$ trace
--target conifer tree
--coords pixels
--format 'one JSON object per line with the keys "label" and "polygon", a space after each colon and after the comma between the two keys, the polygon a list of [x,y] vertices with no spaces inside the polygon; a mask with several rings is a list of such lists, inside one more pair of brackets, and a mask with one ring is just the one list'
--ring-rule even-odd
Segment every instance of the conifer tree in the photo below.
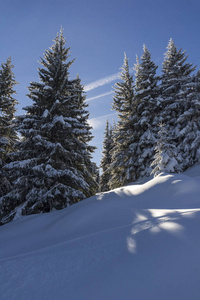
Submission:
{"label": "conifer tree", "polygon": [[196,69],[192,65],[186,62],[188,56],[185,53],[182,49],[178,50],[174,43],[174,42],[171,38],[167,47],[167,52],[165,53],[165,57],[163,65],[160,90],[161,88],[160,107],[160,116],[159,121],[165,123],[167,132],[169,133],[168,138],[169,143],[175,146],[179,151],[180,156],[183,156],[180,159],[181,168],[185,169],[184,165],[185,165],[184,151],[180,151],[181,135],[180,133],[186,125],[186,122],[180,123],[182,122],[180,117],[184,114],[187,109],[187,101],[186,99],[189,92],[189,88],[191,81],[191,73]]}
{"label": "conifer tree", "polygon": [[198,73],[190,77],[190,82],[186,82],[184,93],[182,94],[185,104],[185,109],[178,119],[177,121],[178,133],[178,137],[179,151],[182,155],[183,159],[183,168],[184,170],[193,165],[197,162],[200,162],[200,72],[196,72]]}
{"label": "conifer tree", "polygon": [[157,101],[158,91],[157,86],[158,78],[156,74],[157,67],[152,60],[150,52],[147,49],[145,45],[143,48],[143,54],[141,58],[142,62],[140,64],[138,57],[135,66],[135,88],[133,85],[133,80],[131,86],[131,100],[126,107],[126,111],[124,111],[123,106],[120,101],[121,101],[120,97],[117,98],[117,106],[115,102],[115,108],[118,108],[122,116],[118,126],[124,128],[122,135],[123,139],[125,136],[126,138],[122,145],[121,141],[119,147],[123,147],[124,151],[124,160],[122,164],[124,171],[120,170],[120,174],[123,174],[123,185],[132,182],[141,177],[150,175],[151,169],[150,165],[153,159],[154,149],[155,146],[157,129],[154,123],[155,114],[157,113]]}
{"label": "conifer tree", "polygon": [[104,135],[103,148],[102,154],[103,154],[101,161],[101,165],[100,166],[102,170],[102,173],[100,177],[100,191],[103,192],[108,191],[110,188],[109,184],[111,180],[111,153],[113,146],[113,129],[107,119],[105,131]]}
{"label": "conifer tree", "polygon": [[157,144],[155,148],[155,152],[154,159],[151,165],[153,167],[152,174],[154,174],[154,176],[156,176],[163,172],[170,173],[178,173],[182,170],[180,164],[180,156],[178,152],[178,150],[175,145],[170,143],[165,125],[165,124],[160,123],[162,124],[159,125],[160,129],[158,133],[158,137]]}
{"label": "conifer tree", "polygon": [[10,184],[9,179],[7,174],[3,168],[5,164],[9,162],[10,160],[9,154],[14,151],[14,147],[17,139],[17,135],[14,120],[16,109],[15,107],[18,102],[12,95],[16,93],[13,86],[17,84],[14,75],[12,71],[13,66],[11,63],[11,58],[8,58],[6,62],[1,65],[0,76],[0,197],[7,193],[10,188]]}
{"label": "conifer tree", "polygon": [[154,124],[155,116],[157,113],[157,102],[158,90],[157,86],[158,78],[156,75],[157,66],[154,63],[151,58],[151,54],[148,50],[144,44],[143,49],[143,53],[141,57],[141,64],[138,58],[135,67],[135,91],[134,100],[136,111],[132,111],[132,115],[131,118],[136,118],[134,125],[134,131],[137,132],[137,139],[136,135],[130,136],[131,144],[131,148],[133,145],[135,150],[133,154],[135,158],[134,164],[136,168],[136,179],[141,178],[139,177],[149,176],[151,172],[151,167],[150,167],[154,153],[154,151],[156,140],[157,126]]}
{"label": "conifer tree", "polygon": [[187,57],[182,49],[178,50],[174,43],[174,42],[171,38],[167,47],[167,51],[165,54],[165,58],[163,63],[163,67],[161,81],[161,92],[162,96],[160,100],[160,106],[161,112],[160,121],[165,123],[167,129],[171,134],[171,143],[176,142],[177,130],[176,126],[176,122],[180,115],[184,112],[185,108],[185,102],[183,96],[185,87],[188,82],[190,82],[190,75],[192,71],[196,68],[191,65],[193,64],[186,63]]}
{"label": "conifer tree", "polygon": [[134,176],[134,169],[131,162],[132,157],[129,154],[129,137],[133,134],[132,127],[129,121],[130,115],[132,110],[134,109],[133,104],[134,92],[133,77],[130,73],[127,57],[125,53],[124,63],[121,69],[121,81],[116,83],[114,88],[115,94],[113,98],[113,109],[117,112],[119,120],[116,127],[114,139],[114,146],[112,150],[112,161],[111,165],[112,173],[112,178],[110,184],[110,188],[115,188],[123,185],[131,181]]}
{"label": "conifer tree", "polygon": [[88,120],[89,118],[88,105],[85,100],[86,100],[86,95],[85,97],[83,86],[81,85],[81,81],[78,74],[76,78],[73,82],[75,94],[77,98],[77,109],[75,112],[79,121],[79,132],[77,131],[78,135],[78,139],[80,143],[79,147],[81,148],[82,156],[82,162],[77,164],[77,169],[81,172],[84,179],[89,186],[89,192],[86,193],[87,198],[88,197],[95,194],[98,189],[98,185],[97,181],[99,171],[96,165],[92,160],[92,155],[97,147],[92,146],[90,143],[93,138],[91,131],[92,127],[89,125]]}
{"label": "conifer tree", "polygon": [[[44,212],[48,212],[54,209],[61,209],[78,201],[91,194],[89,183],[86,177],[85,153],[87,149],[86,141],[89,128],[85,128],[82,118],[87,119],[85,112],[81,111],[83,108],[83,99],[79,96],[81,95],[80,82],[75,84],[74,81],[69,79],[69,68],[73,61],[68,61],[70,48],[66,48],[62,30],[54,41],[53,45],[50,49],[45,51],[44,56],[40,62],[43,68],[39,68],[39,74],[40,82],[31,82],[29,88],[29,98],[33,101],[33,105],[26,107],[26,114],[18,118],[18,129],[22,137],[18,145],[18,152],[15,153],[15,161],[5,166],[14,182],[14,189],[1,199],[3,210],[2,224],[21,215]],[[80,139],[83,133],[84,138]]]}

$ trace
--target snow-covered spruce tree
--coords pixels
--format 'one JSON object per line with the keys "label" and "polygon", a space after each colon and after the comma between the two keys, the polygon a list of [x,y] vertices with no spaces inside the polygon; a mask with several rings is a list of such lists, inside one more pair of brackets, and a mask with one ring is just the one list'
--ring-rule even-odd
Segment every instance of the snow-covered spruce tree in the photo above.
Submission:
{"label": "snow-covered spruce tree", "polygon": [[151,59],[151,55],[145,45],[143,47],[143,53],[141,57],[141,63],[139,63],[138,57],[135,66],[135,89],[134,102],[136,107],[136,111],[132,111],[131,118],[136,118],[136,121],[134,123],[134,131],[138,133],[129,137],[131,141],[130,146],[130,150],[134,149],[133,154],[135,158],[134,164],[136,168],[136,179],[141,178],[139,177],[149,176],[151,172],[151,168],[150,166],[153,159],[154,151],[156,140],[157,127],[155,123],[154,125],[155,116],[157,113],[157,100],[158,90],[157,86],[158,78],[156,74],[157,67]]}
{"label": "snow-covered spruce tree", "polygon": [[12,70],[13,66],[11,63],[11,58],[8,58],[6,62],[1,65],[0,76],[0,197],[7,193],[10,189],[10,185],[9,178],[6,172],[3,168],[6,163],[10,162],[9,154],[14,151],[14,146],[16,142],[17,138],[16,128],[15,127],[14,120],[16,109],[15,107],[18,102],[13,96],[13,94],[16,94],[15,90],[13,89],[16,84],[15,78]]}
{"label": "snow-covered spruce tree", "polygon": [[112,177],[110,183],[110,189],[115,188],[126,184],[134,180],[134,168],[132,162],[132,153],[129,153],[129,140],[130,136],[134,134],[130,125],[129,119],[132,111],[134,109],[133,104],[134,92],[133,77],[130,73],[127,57],[125,53],[124,63],[121,69],[121,81],[116,83],[114,89],[113,105],[112,108],[117,112],[119,120],[116,126],[114,137],[114,146],[111,153],[112,159],[111,167]]}
{"label": "snow-covered spruce tree", "polygon": [[77,97],[77,109],[74,110],[75,116],[79,121],[76,132],[78,137],[79,143],[79,147],[81,150],[82,156],[82,160],[80,163],[77,159],[77,164],[76,168],[82,173],[84,179],[89,186],[89,191],[86,193],[85,191],[86,196],[88,197],[95,194],[98,190],[98,179],[99,171],[96,165],[92,160],[92,155],[97,147],[92,146],[90,143],[93,138],[91,131],[92,127],[89,125],[88,120],[89,118],[88,105],[86,102],[86,97],[84,93],[84,89],[82,85],[81,86],[81,81],[78,75],[77,76],[73,83],[75,93],[75,97]]}
{"label": "snow-covered spruce tree", "polygon": [[180,162],[181,158],[175,145],[171,143],[169,138],[168,137],[168,133],[164,124],[160,123],[162,124],[159,125],[160,129],[158,133],[158,137],[157,144],[155,148],[155,152],[154,159],[151,165],[153,167],[152,174],[154,174],[154,176],[156,176],[163,172],[168,173],[178,173],[182,171],[180,164]]}
{"label": "snow-covered spruce tree", "polygon": [[185,88],[182,96],[184,100],[185,106],[185,110],[180,116],[177,121],[178,133],[178,147],[179,151],[182,155],[183,159],[183,168],[184,170],[193,165],[197,162],[200,162],[200,72],[198,71],[196,75],[191,76],[191,80],[185,84]]}
{"label": "snow-covered spruce tree", "polygon": [[19,151],[15,153],[15,161],[5,166],[14,182],[14,188],[11,192],[1,199],[3,210],[2,224],[20,215],[48,212],[54,209],[61,209],[78,201],[91,194],[89,183],[85,179],[83,172],[85,162],[83,157],[86,150],[85,140],[80,138],[81,133],[85,134],[86,129],[81,123],[81,111],[80,97],[78,98],[77,87],[73,81],[69,80],[69,68],[73,61],[68,61],[70,48],[65,48],[65,41],[62,30],[57,36],[52,47],[44,52],[44,58],[41,59],[42,68],[39,68],[39,72],[40,82],[31,82],[29,89],[29,96],[33,101],[33,105],[26,107],[26,114],[19,117],[19,124],[18,129],[22,137],[18,147]]}
{"label": "snow-covered spruce tree", "polygon": [[100,166],[102,170],[102,173],[100,177],[100,191],[103,192],[107,191],[110,189],[109,184],[111,180],[111,153],[113,146],[113,128],[112,128],[107,119],[106,126],[104,136],[103,146],[103,150],[102,152],[103,156],[102,157]]}
{"label": "snow-covered spruce tree", "polygon": [[184,91],[187,84],[191,80],[190,77],[191,72],[196,68],[191,65],[193,64],[186,63],[187,56],[185,55],[185,51],[182,52],[182,49],[178,50],[174,43],[174,42],[171,38],[167,47],[167,51],[165,54],[163,65],[160,90],[161,90],[160,107],[160,116],[159,121],[166,124],[166,129],[169,134],[168,138],[170,143],[178,147],[178,134],[180,130],[179,125],[177,121],[182,114],[184,113],[185,109],[185,102]]}

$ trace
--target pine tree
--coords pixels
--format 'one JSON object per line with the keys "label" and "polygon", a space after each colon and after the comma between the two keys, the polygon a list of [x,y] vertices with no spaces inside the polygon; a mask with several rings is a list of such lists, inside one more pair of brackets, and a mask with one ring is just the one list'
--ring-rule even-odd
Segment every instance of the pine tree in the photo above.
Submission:
{"label": "pine tree", "polygon": [[200,72],[196,72],[198,73],[190,77],[190,82],[186,82],[184,92],[182,95],[185,105],[185,110],[180,116],[177,121],[178,133],[178,137],[179,151],[182,155],[183,159],[183,168],[184,170],[190,167],[196,163],[196,162],[200,162]]}
{"label": "pine tree", "polygon": [[[44,56],[40,62],[42,66],[39,70],[40,82],[31,82],[29,88],[29,98],[33,101],[33,105],[26,107],[26,114],[18,118],[18,129],[22,137],[18,145],[18,152],[15,153],[15,161],[5,166],[14,182],[14,188],[11,192],[1,199],[3,210],[2,224],[21,215],[44,212],[48,212],[54,209],[61,209],[78,201],[84,199],[87,195],[91,195],[90,187],[85,175],[86,174],[91,178],[85,170],[86,164],[84,156],[88,148],[85,142],[87,138],[88,131],[85,127],[82,118],[88,119],[82,109],[84,106],[81,96],[80,82],[75,81],[69,79],[69,68],[73,61],[68,61],[70,48],[66,48],[62,30],[54,41],[53,45],[50,49],[45,51]],[[84,137],[81,139],[82,133]]]}
{"label": "pine tree", "polygon": [[160,129],[158,133],[158,137],[157,144],[155,148],[155,152],[154,159],[151,165],[153,167],[152,174],[154,174],[154,176],[156,176],[163,172],[170,173],[178,173],[182,170],[180,164],[180,154],[179,156],[178,150],[175,145],[171,144],[168,135],[165,125],[161,123],[160,125]]}
{"label": "pine tree", "polygon": [[177,141],[177,137],[179,129],[179,126],[177,126],[177,121],[181,114],[183,114],[185,110],[185,103],[184,99],[185,87],[190,80],[190,76],[191,72],[196,68],[190,64],[186,63],[187,57],[182,49],[178,50],[174,43],[173,39],[170,39],[165,56],[163,64],[163,73],[161,79],[161,92],[162,96],[160,99],[160,121],[165,123],[167,130],[170,134],[171,144],[175,143],[176,146],[178,146]]}
{"label": "pine tree", "polygon": [[151,58],[151,54],[148,50],[144,44],[143,49],[143,54],[141,57],[141,63],[139,63],[139,59],[137,59],[137,63],[135,65],[135,91],[134,100],[136,108],[136,111],[132,111],[132,118],[136,118],[134,125],[134,131],[137,132],[137,140],[135,135],[129,137],[132,139],[131,146],[135,148],[133,155],[135,155],[135,159],[134,164],[136,167],[136,179],[141,178],[139,177],[149,176],[151,172],[151,167],[150,167],[154,153],[154,149],[156,141],[157,126],[154,124],[155,116],[157,113],[157,102],[158,90],[157,86],[158,78],[156,75],[157,66],[154,63]]}
{"label": "pine tree", "polygon": [[81,84],[81,80],[77,74],[77,78],[73,82],[75,94],[77,98],[77,109],[75,112],[79,121],[79,131],[77,131],[79,142],[80,140],[80,145],[82,156],[82,162],[75,167],[81,172],[84,179],[89,186],[89,190],[86,194],[87,197],[94,195],[98,189],[98,179],[99,171],[96,165],[92,160],[92,155],[97,147],[92,146],[90,143],[93,138],[91,131],[92,127],[89,125],[88,120],[89,118],[88,105],[86,102],[86,97],[84,93],[84,89]]}
{"label": "pine tree", "polygon": [[8,176],[3,168],[5,164],[9,162],[10,160],[9,154],[14,150],[14,146],[17,139],[17,135],[15,127],[14,119],[16,110],[15,106],[18,104],[17,99],[13,98],[13,94],[17,94],[16,93],[13,88],[17,83],[15,79],[14,75],[12,71],[13,66],[11,63],[11,58],[8,58],[6,62],[1,65],[0,76],[0,196],[2,196],[8,192],[11,186],[9,180]]}
{"label": "pine tree", "polygon": [[109,184],[111,180],[111,153],[113,146],[113,129],[107,119],[105,131],[104,135],[103,148],[102,154],[103,154],[101,161],[101,165],[100,166],[102,170],[102,173],[100,177],[100,191],[103,192],[108,191],[110,188]]}
{"label": "pine tree", "polygon": [[182,53],[182,49],[178,50],[174,43],[172,39],[170,39],[165,56],[163,64],[163,73],[161,79],[161,83],[160,90],[161,88],[160,107],[160,116],[159,121],[166,123],[166,129],[169,134],[168,139],[169,143],[175,146],[179,150],[180,158],[181,169],[186,169],[186,165],[188,165],[187,159],[185,156],[184,151],[180,145],[181,144],[182,136],[183,131],[187,124],[187,120],[181,117],[184,116],[188,106],[187,101],[188,95],[190,94],[191,78],[191,73],[196,69],[192,65],[186,62],[188,56],[186,55],[184,50]]}
{"label": "pine tree", "polygon": [[134,174],[134,170],[133,166],[131,162],[132,157],[130,157],[129,152],[129,139],[132,134],[134,134],[132,131],[132,127],[129,121],[130,115],[132,110],[134,109],[133,104],[134,92],[133,77],[130,73],[127,57],[125,53],[124,63],[121,69],[121,81],[115,84],[115,94],[113,98],[113,109],[117,111],[119,120],[117,126],[115,133],[114,140],[114,146],[112,150],[112,161],[111,165],[112,171],[112,178],[110,184],[110,188],[115,188],[123,185],[133,180]]}

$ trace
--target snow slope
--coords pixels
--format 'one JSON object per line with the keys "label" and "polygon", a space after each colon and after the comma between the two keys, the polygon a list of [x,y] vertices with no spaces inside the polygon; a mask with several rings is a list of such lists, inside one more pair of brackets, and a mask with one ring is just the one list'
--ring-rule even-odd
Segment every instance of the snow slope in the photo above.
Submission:
{"label": "snow slope", "polygon": [[184,173],[173,175],[163,174],[142,184],[132,185],[101,194],[83,201],[66,209],[45,214],[27,216],[0,227],[0,300],[37,300],[44,299],[52,300],[56,299],[61,300],[150,300],[200,300],[200,166],[198,165]]}

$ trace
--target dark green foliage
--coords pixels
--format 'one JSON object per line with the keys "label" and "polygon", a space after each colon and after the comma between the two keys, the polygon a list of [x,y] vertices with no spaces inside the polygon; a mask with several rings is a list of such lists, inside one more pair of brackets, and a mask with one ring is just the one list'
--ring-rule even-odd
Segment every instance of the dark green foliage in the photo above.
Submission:
{"label": "dark green foliage", "polygon": [[111,156],[111,152],[113,148],[114,144],[113,137],[113,128],[112,128],[107,119],[106,126],[104,135],[103,150],[102,152],[103,156],[101,160],[101,164],[100,166],[102,170],[102,173],[100,177],[100,191],[103,192],[108,191],[110,188],[109,183],[110,185],[111,179],[111,163],[112,161]]}
{"label": "dark green foliage", "polygon": [[76,168],[81,171],[84,179],[89,186],[89,192],[85,193],[87,197],[93,195],[97,192],[98,188],[97,178],[99,171],[95,163],[92,162],[92,155],[97,147],[92,146],[90,143],[93,138],[91,131],[91,127],[88,122],[89,114],[88,109],[87,111],[88,105],[86,102],[86,97],[84,94],[83,86],[81,85],[81,81],[78,75],[77,78],[73,82],[74,90],[77,101],[77,109],[75,112],[79,121],[79,128],[77,128],[77,133],[82,155],[82,162],[77,164]]}
{"label": "dark green foliage", "polygon": [[130,140],[132,140],[130,144],[130,151],[134,149],[134,153],[133,151],[132,154],[135,158],[134,163],[136,169],[135,172],[135,179],[150,175],[151,171],[150,167],[154,153],[155,143],[156,143],[157,127],[154,121],[158,111],[157,104],[158,88],[157,86],[158,78],[156,74],[157,67],[151,59],[151,54],[144,44],[143,53],[141,57],[141,64],[138,58],[135,67],[135,94],[134,96],[135,110],[132,110],[131,115],[131,119],[135,120],[133,127],[134,135],[130,136]]}
{"label": "dark green foliage", "polygon": [[[172,39],[170,39],[165,55],[165,59],[164,59],[162,72],[163,72],[161,79],[161,87],[160,110],[161,110],[160,115],[160,121],[166,123],[167,130],[170,130],[170,126],[174,127],[176,121],[180,115],[186,109],[183,95],[184,95],[185,91],[185,87],[190,80],[190,75],[192,71],[196,68],[191,66],[193,65],[186,63],[187,56],[185,55],[185,51],[182,52],[182,49],[178,50],[174,43]],[[172,129],[172,138],[173,140],[175,132]]]}
{"label": "dark green foliage", "polygon": [[[121,69],[121,81],[116,83],[115,88],[115,94],[113,100],[113,109],[117,111],[119,120],[117,124],[116,129],[114,133],[114,146],[112,150],[112,162],[111,166],[112,170],[112,177],[110,183],[110,188],[115,188],[119,186],[122,186],[134,178],[134,170],[133,165],[130,160],[132,159],[129,152],[130,136],[135,133],[132,130],[131,122],[134,122],[134,120],[130,120],[131,113],[134,109],[134,105],[133,98],[134,100],[133,81],[133,76],[130,74],[127,55],[125,55],[124,59],[124,63]],[[129,169],[130,163],[131,167]]]}
{"label": "dark green foliage", "polygon": [[191,76],[184,86],[185,88],[182,94],[182,98],[184,102],[185,108],[184,110],[177,120],[176,124],[177,128],[177,133],[178,147],[183,159],[182,165],[184,170],[191,166],[197,162],[200,162],[200,73],[198,72],[193,76]]}
{"label": "dark green foliage", "polygon": [[88,113],[84,102],[85,98],[82,95],[82,89],[79,78],[72,80],[69,79],[69,68],[73,61],[68,61],[70,49],[65,47],[65,41],[62,31],[57,36],[52,47],[45,51],[44,57],[40,62],[42,66],[39,70],[40,82],[31,82],[29,89],[29,98],[33,100],[33,105],[26,107],[26,114],[18,117],[18,129],[22,137],[18,145],[18,152],[15,152],[14,157],[15,161],[5,166],[5,168],[13,182],[14,188],[1,200],[4,213],[4,217],[1,222],[6,222],[21,215],[44,212],[48,212],[54,209],[61,209],[83,199],[87,196],[91,196],[95,192],[96,184],[94,180],[92,171],[95,169],[95,165],[90,161],[92,151],[95,149],[87,144],[91,139],[90,128],[87,124]]}
{"label": "dark green foliage", "polygon": [[183,170],[187,168],[191,165],[184,154],[184,151],[180,151],[181,136],[185,127],[187,126],[187,117],[184,121],[183,115],[187,116],[186,115],[190,105],[187,104],[187,98],[190,93],[191,81],[191,74],[195,69],[192,64],[186,63],[187,57],[182,49],[178,50],[174,43],[172,39],[170,39],[165,57],[163,64],[163,68],[162,72],[160,92],[161,92],[160,102],[160,106],[159,121],[166,123],[166,130],[168,133],[168,142],[179,150],[179,162]]}
{"label": "dark green foliage", "polygon": [[0,196],[4,195],[10,190],[11,186],[7,172],[3,168],[5,164],[11,161],[9,155],[14,149],[15,144],[17,139],[17,135],[14,120],[16,109],[15,107],[18,102],[14,97],[13,99],[13,94],[15,94],[14,87],[18,83],[16,83],[14,75],[12,71],[13,66],[11,63],[11,58],[8,58],[6,62],[1,65],[0,76]]}
{"label": "dark green foliage", "polygon": [[171,173],[178,173],[182,171],[181,164],[180,166],[181,160],[181,158],[175,145],[171,144],[169,139],[168,136],[165,125],[161,123],[159,126],[160,130],[159,129],[158,135],[157,144],[155,148],[155,152],[154,159],[151,165],[153,167],[152,174],[154,174],[154,176],[158,175],[162,172]]}
{"label": "dark green foliage", "polygon": [[[25,108],[26,114],[18,117],[15,123],[14,118],[16,101],[13,97],[15,82],[10,58],[0,69],[0,194],[0,222],[5,223],[21,215],[50,211],[54,209],[60,209],[93,195],[98,189],[99,182],[101,191],[106,191],[110,189],[125,185],[145,176],[149,176],[151,172],[157,175],[161,172],[181,172],[200,160],[200,74],[191,75],[196,68],[186,62],[187,58],[184,51],[178,50],[171,38],[163,61],[162,76],[156,76],[157,67],[152,60],[150,53],[144,45],[140,63],[138,57],[135,66],[135,84],[129,68],[128,59],[125,53],[124,63],[121,69],[121,79],[114,86],[113,109],[118,113],[118,121],[116,126],[106,125],[101,164],[102,172],[100,179],[98,167],[92,161],[92,155],[96,148],[90,145],[92,139],[91,128],[88,123],[89,116],[83,87],[78,76],[72,81],[69,77],[69,68],[74,60],[69,60],[70,48],[65,48],[65,41],[62,31],[57,36],[52,47],[46,51],[40,62],[42,67],[38,69],[40,81],[30,83],[28,96],[33,101],[32,105]],[[16,128],[20,134],[20,140],[17,141]],[[166,123],[161,125],[159,130],[159,123]]]}
{"label": "dark green foliage", "polygon": [[116,144],[112,152],[112,170],[113,175],[111,185],[111,187],[117,187],[132,182],[141,177],[150,175],[151,170],[150,165],[152,161],[156,139],[156,126],[153,125],[155,114],[157,111],[157,102],[158,90],[157,86],[158,78],[156,75],[156,70],[157,68],[151,59],[151,54],[144,45],[144,51],[141,58],[142,62],[140,64],[138,58],[135,67],[135,86],[133,86],[133,78],[130,74],[126,55],[122,72],[122,83],[117,83],[114,100],[113,108],[118,112],[119,120],[114,141]]}
{"label": "dark green foliage", "polygon": [[[142,177],[150,175],[151,171],[151,166],[154,166],[154,173],[158,173],[157,167],[160,170],[168,170],[168,172],[178,172],[192,166],[196,162],[200,161],[200,153],[199,149],[200,143],[200,92],[199,75],[191,75],[195,68],[190,64],[186,62],[187,58],[184,51],[177,49],[172,39],[170,39],[165,55],[161,77],[156,76],[157,67],[151,59],[151,54],[144,45],[140,64],[138,57],[135,66],[135,86],[131,83],[132,77],[129,72],[128,61],[125,55],[124,65],[122,69],[122,82],[116,84],[113,107],[118,113],[119,120],[117,126],[114,142],[115,145],[112,151],[112,177],[110,187],[114,188],[136,180]],[[158,140],[157,142],[158,124],[161,122],[165,123],[165,128],[167,135],[160,131]],[[156,146],[156,159],[154,156],[154,150]],[[160,167],[155,166],[157,161]]]}

